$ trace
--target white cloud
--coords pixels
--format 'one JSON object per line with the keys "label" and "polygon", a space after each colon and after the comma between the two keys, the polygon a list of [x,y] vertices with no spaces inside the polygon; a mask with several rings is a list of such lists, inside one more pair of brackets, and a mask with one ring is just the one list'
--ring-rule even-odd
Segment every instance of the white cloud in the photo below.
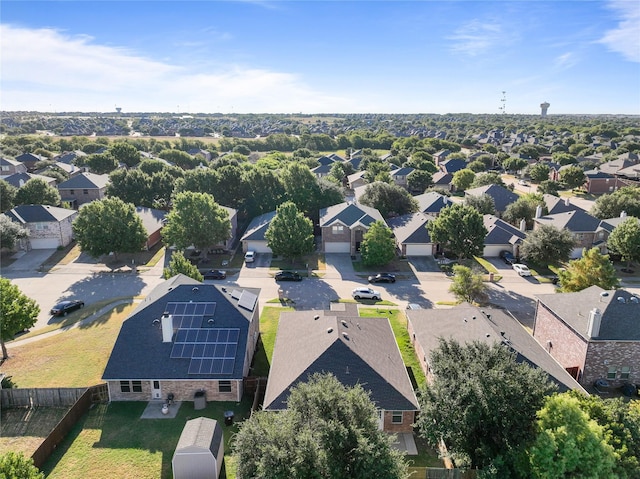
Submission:
{"label": "white cloud", "polygon": [[640,63],[640,3],[636,0],[614,0],[609,2],[609,8],[615,10],[620,18],[616,28],[608,31],[605,34],[598,42],[604,44],[611,50],[620,54],[629,61]]}
{"label": "white cloud", "polygon": [[295,74],[233,65],[222,67],[206,72],[193,72],[184,67],[144,57],[127,49],[96,44],[89,36],[72,36],[53,29],[26,29],[2,24],[0,31],[2,41],[0,64],[3,73],[0,88],[3,110],[76,111],[110,111],[116,103],[126,111],[175,111],[177,107],[184,112],[288,112],[311,111],[320,112],[357,111],[355,100],[330,95],[314,90]]}
{"label": "white cloud", "polygon": [[555,58],[554,63],[555,67],[559,69],[567,69],[572,67],[577,64],[578,61],[575,54],[572,52],[567,52],[561,55],[560,55]]}
{"label": "white cloud", "polygon": [[473,20],[458,28],[453,35],[446,38],[453,41],[450,49],[457,53],[461,53],[470,56],[476,56],[480,54],[488,52],[493,46],[503,41],[503,34],[501,26],[493,22],[483,22],[479,20]]}

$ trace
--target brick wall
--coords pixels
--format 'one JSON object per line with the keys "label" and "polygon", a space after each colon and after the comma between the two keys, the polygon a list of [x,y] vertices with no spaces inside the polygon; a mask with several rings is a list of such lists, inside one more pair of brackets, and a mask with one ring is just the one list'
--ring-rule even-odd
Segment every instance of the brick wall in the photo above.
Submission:
{"label": "brick wall", "polygon": [[[231,380],[231,392],[219,392],[218,380],[186,380],[182,381],[170,380],[161,380],[160,383],[162,393],[162,399],[166,399],[169,393],[173,393],[175,401],[193,401],[195,392],[202,390],[206,390],[206,397],[207,401],[240,401],[243,391],[242,380]],[[121,392],[120,381],[108,381],[109,393],[111,401],[148,401],[153,399],[152,394],[152,385],[153,381],[141,380],[142,392]]]}
{"label": "brick wall", "polygon": [[[602,378],[607,379],[611,386],[617,387],[622,385],[626,382],[630,382],[634,384],[640,384],[640,342],[636,341],[593,341],[589,344],[582,382],[586,385],[592,384],[598,379]],[[616,379],[608,378],[607,374],[610,367],[616,367]],[[630,367],[628,379],[621,377],[621,371],[622,367]]]}
{"label": "brick wall", "polygon": [[407,432],[412,432],[413,428],[412,426],[415,421],[415,411],[403,411],[403,418],[402,423],[394,424],[392,421],[393,414],[392,411],[384,411],[384,415],[383,430],[386,432],[398,433]]}
{"label": "brick wall", "polygon": [[325,250],[325,243],[346,242],[351,242],[351,231],[347,226],[343,225],[343,229],[342,232],[334,233],[331,226],[325,227],[322,228],[322,234],[323,250]]}
{"label": "brick wall", "polygon": [[80,188],[70,189],[64,188],[58,190],[62,198],[69,199],[75,199],[78,206],[92,201],[101,199],[105,197],[105,188],[102,189],[94,188],[87,189],[87,194],[84,193],[85,189]]}
{"label": "brick wall", "polygon": [[29,223],[27,226],[30,232],[29,238],[30,240],[37,239],[56,239],[59,246],[66,246],[73,240],[72,222],[78,214],[75,214],[59,222],[53,222],[37,223],[46,225],[46,229],[36,229],[36,223]]}

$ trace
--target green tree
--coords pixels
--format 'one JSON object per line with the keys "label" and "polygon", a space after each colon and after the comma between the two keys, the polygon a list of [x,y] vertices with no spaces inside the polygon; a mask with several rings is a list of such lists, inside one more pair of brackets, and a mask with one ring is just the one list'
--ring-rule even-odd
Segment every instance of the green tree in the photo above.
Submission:
{"label": "green tree", "polygon": [[527,158],[538,159],[539,157],[539,152],[535,145],[524,144],[515,148],[520,156]]}
{"label": "green tree", "polygon": [[26,238],[29,236],[29,230],[18,223],[13,221],[7,216],[3,214],[0,214],[0,243],[3,248],[13,249],[19,239]]}
{"label": "green tree", "polygon": [[422,193],[432,184],[432,174],[428,171],[416,169],[407,175],[407,184],[410,189],[414,191],[418,191]]}
{"label": "green tree", "polygon": [[301,213],[293,202],[288,201],[278,207],[276,214],[265,233],[265,238],[269,247],[270,247],[274,254],[283,256],[292,260],[303,255],[313,252],[314,248],[314,244],[313,223]]}
{"label": "green tree", "polygon": [[107,174],[118,168],[118,162],[110,153],[106,152],[101,154],[91,154],[84,160],[84,164],[90,168],[93,173],[100,174]]}
{"label": "green tree", "polygon": [[109,176],[110,180],[106,190],[108,197],[116,197],[120,199],[124,202],[133,204],[137,206],[152,206],[153,202],[153,196],[151,187],[152,183],[152,177],[139,169],[116,169]]}
{"label": "green tree", "polygon": [[[466,458],[472,467],[488,467],[502,455],[503,467],[513,469],[514,456],[528,443],[533,432],[536,413],[543,405],[545,396],[554,391],[555,386],[551,384],[546,373],[523,362],[517,362],[515,354],[498,342],[491,345],[478,341],[462,345],[453,339],[440,338],[438,347],[432,351],[428,360],[435,379],[428,385],[422,388],[419,397],[421,410],[417,423],[421,436],[435,447],[442,438],[450,451],[460,458]],[[500,477],[514,477],[506,471]]]}
{"label": "green tree", "polygon": [[383,182],[375,182],[366,186],[365,190],[359,200],[361,204],[372,207],[377,209],[384,218],[388,218],[394,216],[398,216],[417,211],[418,205],[415,199],[403,188],[397,185]]}
{"label": "green tree", "polygon": [[476,303],[486,300],[487,296],[486,292],[487,288],[480,274],[476,274],[468,267],[456,264],[453,268],[454,278],[449,290],[456,298],[460,302]]}
{"label": "green tree", "polygon": [[485,172],[477,174],[471,186],[473,188],[489,185],[493,185],[493,184],[505,187],[506,186],[501,177],[499,173],[495,172]]}
{"label": "green tree", "polygon": [[281,174],[282,183],[283,183],[288,200],[294,202],[300,211],[310,216],[315,206],[315,198],[318,193],[318,184],[316,178],[307,167],[297,163],[289,163],[283,170]]}
{"label": "green tree", "polygon": [[627,261],[627,268],[630,268],[631,263],[635,261],[640,261],[640,221],[636,218],[630,217],[614,228],[607,241],[607,245],[608,249],[620,255],[623,260]]}
{"label": "green tree", "polygon": [[162,231],[163,241],[168,245],[174,245],[181,250],[193,245],[198,249],[205,250],[209,246],[222,243],[230,238],[231,224],[227,210],[216,203],[212,195],[188,191],[179,193],[173,199],[173,208],[166,217],[166,224]]}
{"label": "green tree", "polygon": [[550,396],[538,413],[537,428],[537,436],[534,443],[529,450],[532,477],[543,479],[560,479],[570,477],[578,477],[586,479],[600,479],[617,477],[614,473],[616,458],[614,449],[607,441],[602,427],[580,408],[579,399],[566,394]]}
{"label": "green tree", "polygon": [[492,196],[485,194],[483,194],[478,196],[468,195],[465,198],[464,204],[471,207],[475,208],[481,215],[488,214],[494,215],[496,213],[495,206],[495,202]]}
{"label": "green tree", "polygon": [[392,447],[389,436],[377,428],[377,410],[362,386],[344,387],[333,375],[315,375],[310,377],[306,383],[300,383],[291,390],[286,410],[278,412],[258,411],[242,424],[234,439],[233,448],[237,466],[236,478],[243,479],[262,477],[289,479],[368,479],[372,478],[403,479],[408,478],[408,471],[402,455]]}
{"label": "green tree", "polygon": [[584,185],[586,178],[584,171],[578,166],[573,165],[565,168],[560,171],[560,176],[561,180],[566,187],[570,189],[574,189]]}
{"label": "green tree", "polygon": [[390,228],[380,221],[376,221],[371,225],[369,229],[364,235],[361,244],[361,255],[363,264],[367,266],[380,266],[385,265],[395,258],[395,253],[396,247],[393,233]]}
{"label": "green tree", "polygon": [[477,173],[486,172],[487,168],[486,164],[484,162],[477,160],[473,160],[475,161],[470,162],[467,164],[467,168]]}
{"label": "green tree", "polygon": [[569,153],[563,152],[556,152],[558,153],[553,153],[552,157],[554,161],[563,166],[576,163],[577,160],[575,156]]}
{"label": "green tree", "polygon": [[284,201],[285,193],[285,188],[277,172],[268,169],[263,167],[254,167],[245,172],[245,183],[250,187],[244,205],[248,218],[252,218],[276,209],[276,207]]}
{"label": "green tree", "polygon": [[619,217],[623,211],[632,216],[640,219],[640,188],[636,187],[624,187],[612,193],[603,195],[596,199],[591,211],[591,214],[601,219],[605,219]]}
{"label": "green tree", "polygon": [[532,181],[539,183],[543,181],[548,180],[549,178],[550,169],[548,165],[544,163],[534,163],[527,168],[528,175],[531,177]]}
{"label": "green tree", "polygon": [[0,343],[2,351],[2,359],[6,360],[8,357],[5,341],[13,338],[15,334],[31,327],[36,323],[40,308],[34,300],[24,295],[16,285],[12,284],[10,280],[6,278],[0,277]]}
{"label": "green tree", "polygon": [[44,473],[40,472],[34,464],[33,459],[24,456],[23,453],[8,452],[0,456],[0,478],[5,479],[44,479]]}
{"label": "green tree", "polygon": [[596,285],[604,289],[612,289],[619,286],[619,281],[616,275],[616,270],[609,260],[609,256],[600,254],[599,249],[595,247],[588,250],[584,249],[582,258],[570,261],[566,269],[559,272],[559,277],[561,285],[561,291],[566,292],[575,292],[580,291],[591,286]]}
{"label": "green tree", "polygon": [[189,170],[195,168],[203,161],[202,158],[194,157],[183,151],[175,149],[165,149],[158,153],[158,157],[159,157],[185,170]]}
{"label": "green tree", "polygon": [[460,258],[472,258],[470,257],[481,255],[484,247],[484,239],[488,232],[484,225],[482,216],[476,209],[469,206],[459,204],[455,204],[450,207],[443,209],[437,218],[427,223],[426,227],[433,242],[439,243],[446,249],[454,253]]}
{"label": "green tree", "polygon": [[542,196],[538,194],[528,194],[520,197],[515,202],[508,205],[501,218],[518,228],[520,226],[520,222],[523,218],[525,220],[527,229],[531,229],[533,226],[533,220],[538,206],[542,206],[543,215],[546,210]]}
{"label": "green tree", "polygon": [[117,162],[125,164],[129,168],[136,166],[141,160],[140,152],[132,144],[125,142],[115,142],[108,148],[108,152]]}
{"label": "green tree", "polygon": [[537,188],[537,192],[541,194],[549,194],[554,196],[558,196],[558,192],[562,186],[558,182],[550,180],[545,180],[540,182],[539,186]]}
{"label": "green tree", "polygon": [[25,183],[16,193],[14,201],[15,205],[45,205],[58,206],[61,202],[60,194],[56,188],[48,184],[43,180],[39,178],[32,178]]}
{"label": "green tree", "polygon": [[552,225],[545,224],[529,233],[523,242],[520,248],[520,256],[526,260],[540,264],[555,264],[568,261],[575,246],[575,240],[572,233],[565,229],[560,229]]}
{"label": "green tree", "polygon": [[198,268],[187,259],[181,251],[176,251],[171,256],[168,267],[163,269],[163,278],[168,279],[178,274],[182,274],[201,282],[203,281],[203,277]]}
{"label": "green tree", "polygon": [[476,174],[471,170],[467,168],[457,171],[453,174],[452,183],[458,191],[463,191],[469,188],[474,181]]}
{"label": "green tree", "polygon": [[527,161],[521,158],[515,157],[509,157],[503,161],[502,165],[505,170],[515,172],[525,169],[528,165]]}
{"label": "green tree", "polygon": [[72,225],[76,239],[82,251],[86,252],[95,257],[113,252],[116,260],[119,253],[134,253],[140,251],[147,238],[147,233],[133,204],[125,202],[118,198],[109,198],[85,204],[79,211],[77,216]]}
{"label": "green tree", "polygon": [[4,212],[9,210],[13,208],[14,204],[15,196],[17,192],[17,188],[7,182],[3,180],[0,180],[0,212]]}

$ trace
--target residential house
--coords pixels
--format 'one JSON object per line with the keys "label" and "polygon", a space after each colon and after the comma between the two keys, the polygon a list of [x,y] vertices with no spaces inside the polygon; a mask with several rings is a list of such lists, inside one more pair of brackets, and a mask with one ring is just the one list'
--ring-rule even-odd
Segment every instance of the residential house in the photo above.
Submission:
{"label": "residential house", "polygon": [[356,203],[345,202],[325,208],[320,210],[319,224],[321,229],[322,241],[322,251],[329,253],[349,253],[354,256],[360,249],[360,244],[364,235],[374,221],[385,221],[377,209]]}
{"label": "residential house", "polygon": [[640,186],[640,164],[635,164],[637,165],[632,165],[625,168],[621,169],[617,172],[617,176],[622,177],[622,179],[631,180],[626,182],[626,185],[631,185]]}
{"label": "residential house", "polygon": [[607,291],[595,285],[578,292],[538,295],[533,332],[533,336],[549,353],[557,361],[583,385],[588,386],[593,385],[597,380],[604,379],[612,386],[620,386],[627,382],[634,384],[640,384],[640,297],[622,289]]}
{"label": "residential house", "polygon": [[192,148],[187,151],[188,154],[195,157],[199,157],[208,162],[211,161],[212,157],[211,153],[208,151],[203,149],[197,148]]}
{"label": "residential house", "polygon": [[490,345],[501,344],[513,352],[517,361],[545,371],[551,381],[557,384],[560,391],[575,390],[585,391],[571,376],[534,338],[513,316],[503,310],[488,308],[478,308],[466,302],[451,309],[427,309],[407,310],[407,328],[422,368],[429,382],[433,381],[434,375],[431,365],[431,355],[439,345],[439,338],[452,339],[464,344],[476,341],[486,343]]}
{"label": "residential house", "polygon": [[143,248],[147,250],[151,248],[161,241],[161,229],[165,226],[167,212],[165,211],[151,208],[138,206],[136,209],[136,213],[140,218],[147,233],[147,239]]}
{"label": "residential house", "polygon": [[[558,213],[562,213],[579,210],[584,211],[583,209],[575,205],[570,202],[570,198],[562,198],[552,195],[548,194],[544,194],[543,199],[548,215],[553,215]],[[541,216],[541,213],[536,216]]]}
{"label": "residential house", "polygon": [[444,188],[449,191],[453,190],[454,188],[452,184],[453,174],[441,171],[439,171],[433,174],[432,179],[433,187],[440,188]]}
{"label": "residential house", "polygon": [[486,194],[491,197],[494,201],[496,214],[501,217],[508,205],[517,201],[520,196],[505,187],[496,184],[492,184],[474,188],[472,188],[465,191],[465,197],[472,196],[479,197]]}
{"label": "residential house", "polygon": [[39,155],[32,153],[23,153],[15,158],[15,160],[23,164],[27,169],[27,171],[32,171],[35,169],[35,165],[39,162],[48,160],[48,158],[44,156]]}
{"label": "residential house", "polygon": [[391,170],[390,175],[395,184],[404,188],[408,188],[408,184],[407,179],[408,175],[416,169],[409,167],[402,167]]}
{"label": "residential house", "polygon": [[467,162],[463,159],[449,159],[451,160],[446,160],[437,164],[441,172],[452,174],[467,167]]}
{"label": "residential house", "polygon": [[59,163],[63,163],[69,165],[74,164],[76,159],[80,158],[80,159],[84,158],[89,155],[84,152],[80,150],[74,150],[76,151],[65,152],[52,158],[55,162]]}
{"label": "residential house", "polygon": [[360,385],[368,392],[379,413],[379,428],[385,431],[396,433],[410,433],[419,407],[413,388],[388,319],[359,317],[356,304],[335,304],[330,311],[298,311],[281,313],[278,328],[264,401],[264,409],[274,411],[286,409],[291,388],[308,380],[309,376],[315,373],[331,373],[344,385],[350,387]]}
{"label": "residential house", "polygon": [[155,287],[123,323],[101,378],[107,382],[110,401],[146,401],[166,398],[172,393],[174,401],[193,401],[197,392],[203,392],[207,401],[240,401],[243,394],[243,380],[249,373],[259,334],[259,290],[227,287],[201,283],[183,275],[177,275]]}
{"label": "residential house", "polygon": [[317,159],[318,163],[322,166],[327,166],[332,167],[333,163],[337,161],[336,159],[330,156],[324,156],[324,155]]}
{"label": "residential house", "polygon": [[354,189],[357,187],[362,186],[367,184],[367,180],[365,179],[366,171],[359,171],[355,173],[347,176],[348,188]]}
{"label": "residential house", "polygon": [[440,164],[446,160],[447,156],[448,156],[452,153],[449,149],[445,149],[437,152],[433,154],[433,159],[436,166],[440,166]]}
{"label": "residential house", "polygon": [[627,186],[628,181],[598,169],[585,171],[586,180],[584,185],[587,193],[594,194],[611,193],[622,187]]}
{"label": "residential house", "polygon": [[4,179],[9,176],[13,175],[17,173],[27,173],[27,168],[25,164],[18,161],[2,157],[0,157],[0,179]]}
{"label": "residential house", "polygon": [[331,164],[326,164],[328,165],[320,165],[310,170],[317,178],[322,178],[328,176],[331,170],[332,166]]}
{"label": "residential house", "polygon": [[29,230],[29,237],[21,240],[20,239],[19,248],[28,250],[35,249],[53,249],[66,246],[72,242],[73,236],[72,224],[78,213],[74,210],[45,205],[19,205],[5,213],[10,219],[20,224]]}
{"label": "residential house", "polygon": [[[616,227],[628,219],[634,217],[629,217],[624,210],[618,217],[610,218],[602,220],[600,225],[600,229],[605,231],[605,235],[607,239]],[[636,220],[640,223],[640,219],[636,218]]]}
{"label": "residential house", "polygon": [[432,256],[436,254],[438,245],[433,243],[426,227],[427,223],[436,217],[422,212],[418,212],[400,216],[387,220],[388,225],[391,229],[394,235],[397,246],[402,256]]}
{"label": "residential house", "polygon": [[254,218],[250,223],[241,239],[243,252],[251,250],[260,253],[272,253],[271,249],[267,244],[265,234],[271,222],[276,215],[276,211],[272,211]]}
{"label": "residential house", "polygon": [[423,194],[414,196],[414,198],[418,203],[418,208],[420,212],[430,214],[436,216],[445,208],[454,204],[450,198],[437,192],[428,192]]}
{"label": "residential house", "polygon": [[545,224],[554,226],[559,229],[565,229],[571,232],[574,236],[576,244],[571,254],[571,258],[578,258],[582,256],[582,252],[584,248],[589,249],[597,247],[604,251],[608,235],[605,229],[600,227],[601,220],[590,215],[582,210],[576,210],[543,216],[538,216],[539,210],[538,210],[534,219],[534,230]]}
{"label": "residential house", "polygon": [[55,187],[56,182],[55,178],[47,176],[31,173],[23,172],[19,172],[11,175],[4,178],[3,177],[4,181],[17,188],[23,187],[29,180],[34,179],[39,179],[43,181],[49,185]]}
{"label": "residential house", "polygon": [[526,237],[524,230],[525,225],[521,225],[521,230],[493,215],[487,214],[483,216],[483,223],[488,232],[486,236],[485,235],[483,254],[484,257],[495,257],[499,256],[500,252],[506,250],[512,253],[515,257],[519,257],[519,248]]}
{"label": "residential house", "polygon": [[63,202],[68,202],[77,207],[83,204],[96,200],[100,200],[106,197],[106,189],[109,182],[109,176],[85,172],[71,178],[59,184],[58,189]]}

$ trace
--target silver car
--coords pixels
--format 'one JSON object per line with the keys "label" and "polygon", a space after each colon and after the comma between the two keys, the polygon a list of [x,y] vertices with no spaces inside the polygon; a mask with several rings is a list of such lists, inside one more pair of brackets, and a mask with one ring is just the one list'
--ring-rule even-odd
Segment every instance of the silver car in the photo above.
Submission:
{"label": "silver car", "polygon": [[367,287],[361,287],[355,288],[352,292],[352,297],[357,300],[362,299],[367,299],[380,300],[381,296],[380,292]]}

